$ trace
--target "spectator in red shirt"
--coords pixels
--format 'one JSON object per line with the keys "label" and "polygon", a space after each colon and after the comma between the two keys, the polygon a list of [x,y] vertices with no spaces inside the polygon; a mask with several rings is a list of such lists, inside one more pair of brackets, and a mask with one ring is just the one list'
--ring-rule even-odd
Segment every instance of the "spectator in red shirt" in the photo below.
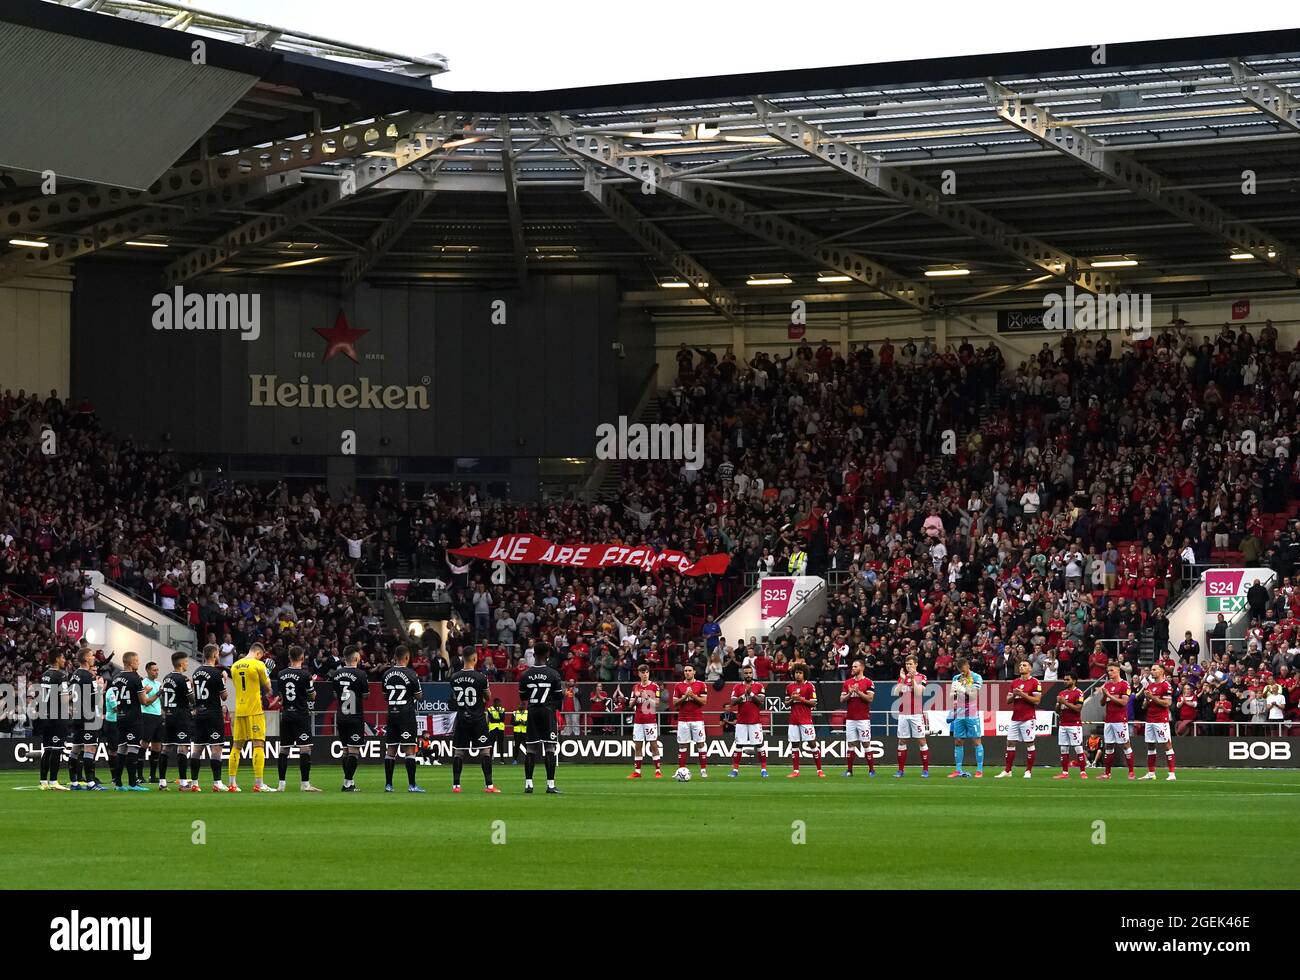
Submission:
{"label": "spectator in red shirt", "polygon": [[1109,658],[1099,643],[1094,649],[1088,660],[1089,672],[1089,678],[1094,680],[1105,676],[1107,664],[1109,663]]}

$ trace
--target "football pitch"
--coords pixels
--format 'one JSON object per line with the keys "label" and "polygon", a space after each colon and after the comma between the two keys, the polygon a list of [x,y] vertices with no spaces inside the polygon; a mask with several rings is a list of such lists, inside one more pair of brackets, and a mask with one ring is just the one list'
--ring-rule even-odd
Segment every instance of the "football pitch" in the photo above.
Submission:
{"label": "football pitch", "polygon": [[[941,768],[927,781],[913,768],[899,781],[884,767],[874,779],[829,768],[825,780],[806,770],[796,782],[777,766],[766,781],[751,767],[733,781],[724,766],[711,767],[709,779],[678,783],[670,777],[629,781],[623,766],[561,766],[557,780],[564,795],[523,794],[522,766],[497,765],[498,796],[483,794],[480,769],[467,766],[461,796],[450,793],[451,767],[420,767],[418,778],[428,795],[407,794],[400,768],[396,794],[384,794],[382,768],[364,765],[356,776],[361,793],[341,794],[341,769],[322,764],[311,773],[321,794],[300,794],[294,765],[286,794],[251,794],[251,770],[240,770],[241,795],[149,792],[58,793],[37,791],[35,774],[0,773],[0,836],[5,854],[0,884],[4,889],[549,888],[930,888],[1154,889],[1285,888],[1300,880],[1300,852],[1288,844],[1300,826],[1300,773],[1278,770],[1182,770],[1178,782],[1129,782],[1121,769],[1112,782],[1050,779],[1059,770],[1040,766],[1032,780],[1011,779],[949,780]],[[1248,865],[1226,848],[1230,833],[1244,833],[1253,856]]]}

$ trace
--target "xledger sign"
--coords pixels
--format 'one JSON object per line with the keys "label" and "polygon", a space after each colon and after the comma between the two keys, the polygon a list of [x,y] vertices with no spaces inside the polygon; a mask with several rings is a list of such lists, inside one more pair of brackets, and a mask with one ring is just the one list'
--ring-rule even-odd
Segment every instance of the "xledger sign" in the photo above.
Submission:
{"label": "xledger sign", "polygon": [[760,616],[763,626],[768,627],[789,615],[802,599],[819,585],[822,580],[812,576],[801,576],[797,577],[765,577],[759,581],[760,599]]}
{"label": "xledger sign", "polygon": [[84,638],[91,645],[101,645],[106,641],[107,623],[107,615],[103,613],[72,611],[56,611],[53,615],[53,629],[56,637],[79,641]]}
{"label": "xledger sign", "polygon": [[1208,570],[1204,573],[1205,623],[1207,630],[1213,627],[1220,613],[1229,621],[1247,607],[1246,595],[1257,579],[1266,586],[1276,577],[1270,568],[1222,568]]}

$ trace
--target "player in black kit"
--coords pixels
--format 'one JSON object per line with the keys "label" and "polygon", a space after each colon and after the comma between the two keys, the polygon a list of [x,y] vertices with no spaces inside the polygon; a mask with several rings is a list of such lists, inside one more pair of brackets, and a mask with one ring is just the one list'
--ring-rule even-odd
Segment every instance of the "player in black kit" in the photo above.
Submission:
{"label": "player in black kit", "polygon": [[527,723],[525,769],[525,794],[533,793],[533,776],[537,756],[542,754],[547,776],[547,794],[557,795],[561,792],[556,788],[555,777],[558,754],[558,730],[556,722],[556,710],[563,702],[563,682],[561,676],[551,665],[539,665],[527,669],[519,678],[520,698],[527,703],[528,714]]}
{"label": "player in black kit", "polygon": [[201,755],[206,749],[210,762],[214,792],[225,792],[229,790],[222,780],[222,761],[224,737],[224,724],[222,703],[227,697],[224,671],[218,664],[220,649],[216,644],[207,644],[203,650],[204,664],[195,669],[192,678],[194,697],[194,723],[190,762],[194,791],[200,791],[198,777]]}
{"label": "player in black kit", "polygon": [[70,706],[68,702],[67,686],[68,676],[64,669],[65,658],[62,653],[56,652],[50,655],[47,668],[41,674],[38,692],[38,707],[34,729],[41,742],[42,750],[40,765],[40,790],[68,791],[71,787],[58,782],[57,777],[69,731]]}
{"label": "player in black kit", "polygon": [[[118,790],[149,791],[143,780],[143,763],[141,754],[143,722],[142,706],[161,696],[161,690],[152,697],[145,693],[141,677],[137,672],[140,656],[132,651],[122,655],[123,670],[115,676],[112,684],[117,696],[117,708],[119,739],[118,753],[114,773],[114,782]],[[127,786],[121,785],[121,776],[124,767],[129,781]]]}
{"label": "player in black kit", "polygon": [[470,650],[464,654],[464,668],[454,673],[450,679],[452,703],[456,710],[453,732],[453,793],[461,793],[460,781],[466,753],[478,756],[481,764],[487,793],[499,793],[492,780],[492,748],[488,731],[485,711],[490,694],[490,687],[486,676],[476,670],[478,651]]}
{"label": "player in black kit", "polygon": [[311,710],[313,698],[313,673],[305,665],[305,653],[302,647],[294,645],[288,648],[289,665],[278,672],[275,678],[275,686],[281,701],[279,773],[279,791],[285,791],[289,760],[288,751],[291,746],[298,751],[300,774],[300,791],[305,792],[322,792],[310,783],[312,740]]}
{"label": "player in black kit", "polygon": [[[199,791],[197,780],[191,784],[189,763],[194,730],[192,705],[193,694],[188,674],[188,656],[182,652],[175,652],[171,657],[172,671],[164,677],[161,686],[163,719],[162,752],[158,761],[159,791],[167,791],[166,775],[170,756],[176,760],[179,773],[179,792]],[[197,759],[194,772],[197,778]]]}
{"label": "player in black kit", "polygon": [[[77,655],[79,665],[69,677],[68,687],[71,700],[72,722],[69,739],[72,748],[69,763],[71,789],[105,791],[95,774],[95,748],[99,742],[102,718],[97,709],[95,675],[91,668],[94,662],[94,653],[88,648],[82,648]],[[85,752],[87,745],[91,750],[88,757]]]}
{"label": "player in black kit", "polygon": [[388,714],[385,735],[385,792],[393,792],[393,776],[398,756],[403,757],[408,778],[408,792],[420,793],[425,791],[416,784],[417,754],[416,706],[421,693],[420,678],[410,666],[410,650],[404,644],[395,648],[392,665],[383,672],[381,683],[388,703]]}
{"label": "player in black kit", "polygon": [[360,750],[365,738],[363,708],[364,702],[369,690],[369,682],[367,674],[359,668],[360,652],[356,646],[349,646],[344,653],[344,666],[333,671],[329,676],[337,698],[336,723],[337,732],[345,752],[343,760],[344,780],[342,792],[358,792],[353,778],[359,765]]}

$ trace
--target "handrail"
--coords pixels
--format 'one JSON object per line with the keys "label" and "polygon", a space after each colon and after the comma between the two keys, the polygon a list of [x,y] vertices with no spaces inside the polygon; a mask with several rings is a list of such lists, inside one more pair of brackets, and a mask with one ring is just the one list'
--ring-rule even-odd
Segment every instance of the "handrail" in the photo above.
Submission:
{"label": "handrail", "polygon": [[12,589],[10,586],[6,585],[3,589],[4,594],[10,595],[34,607],[39,611],[40,605],[30,598]]}
{"label": "handrail", "polygon": [[[106,595],[98,589],[95,589],[95,594],[109,604],[114,606],[124,614],[142,622],[146,623],[153,627],[156,632],[159,624],[155,621],[130,609],[110,596]],[[142,598],[140,601],[145,602]]]}
{"label": "handrail", "polygon": [[[110,582],[105,578],[105,585],[123,592],[144,605],[154,609],[162,616],[182,626],[189,627],[187,623],[177,615],[173,615],[163,609],[155,602],[148,599],[126,586]],[[97,589],[97,594],[103,595]]]}

